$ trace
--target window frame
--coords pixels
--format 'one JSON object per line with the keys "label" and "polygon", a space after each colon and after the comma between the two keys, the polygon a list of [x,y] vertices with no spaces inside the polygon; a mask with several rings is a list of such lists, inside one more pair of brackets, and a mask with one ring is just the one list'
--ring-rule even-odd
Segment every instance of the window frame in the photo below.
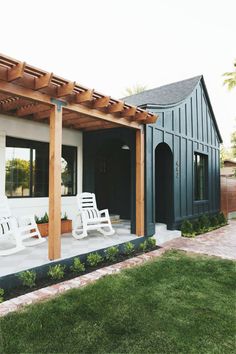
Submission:
{"label": "window frame", "polygon": [[[47,195],[43,196],[36,196],[32,195],[33,188],[32,167],[32,153],[33,149],[39,148],[43,146],[48,150],[47,158],[48,162],[48,178],[49,176],[49,143],[40,141],[16,137],[6,135],[6,143],[5,147],[20,148],[25,148],[30,150],[30,183],[29,190],[31,195],[27,196],[8,196],[9,199],[16,199],[49,198],[49,177],[47,183]],[[75,170],[72,178],[74,186],[74,194],[64,195],[62,193],[61,197],[74,197],[77,195],[78,185],[78,147],[70,145],[64,144],[61,146],[67,148],[72,148],[74,151],[74,165]],[[11,145],[9,145],[9,140],[11,141]],[[6,168],[5,170],[5,179],[6,177]]]}
{"label": "window frame", "polygon": [[[209,171],[208,173],[209,167],[209,161],[208,154],[201,151],[194,151],[193,158],[193,174],[194,178],[193,183],[193,197],[194,203],[202,203],[207,202],[209,198],[208,185],[209,184],[208,181]],[[196,185],[198,176],[198,174],[196,170],[196,156],[200,156],[201,157],[199,158],[204,160],[204,182],[203,180],[204,189],[203,194],[204,194],[202,199],[199,198],[200,190],[200,186],[199,188],[200,182],[198,182],[198,186]],[[196,194],[196,188],[198,189]],[[197,195],[198,192],[198,197]]]}

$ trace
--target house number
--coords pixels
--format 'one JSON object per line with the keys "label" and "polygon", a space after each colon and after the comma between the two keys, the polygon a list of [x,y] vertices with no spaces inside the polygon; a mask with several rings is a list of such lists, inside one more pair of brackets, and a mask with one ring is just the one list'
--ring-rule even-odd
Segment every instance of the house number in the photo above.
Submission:
{"label": "house number", "polygon": [[179,163],[180,162],[176,161],[176,178],[180,177],[179,176]]}

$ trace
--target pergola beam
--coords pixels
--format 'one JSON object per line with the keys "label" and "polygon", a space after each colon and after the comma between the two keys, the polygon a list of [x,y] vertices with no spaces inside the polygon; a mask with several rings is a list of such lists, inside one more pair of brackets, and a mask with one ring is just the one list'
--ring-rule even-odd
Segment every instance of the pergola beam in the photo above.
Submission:
{"label": "pergola beam", "polygon": [[8,69],[7,74],[7,81],[10,82],[17,80],[23,77],[24,76],[25,62],[21,62],[10,68]]}
{"label": "pergola beam", "polygon": [[35,83],[34,88],[35,90],[39,90],[47,87],[50,85],[53,75],[53,73],[47,73],[44,75],[39,76],[41,77],[35,78]]}
{"label": "pergola beam", "polygon": [[51,107],[40,104],[29,104],[31,105],[24,106],[18,109],[16,113],[18,115],[16,116],[23,117],[32,114],[40,112],[48,111],[47,110]]}
{"label": "pergola beam", "polygon": [[67,96],[72,94],[75,87],[75,82],[70,82],[63,85],[59,86],[58,85],[57,92],[57,96],[58,98]]}
{"label": "pergola beam", "polygon": [[75,99],[75,103],[81,103],[88,102],[93,100],[93,96],[94,90],[87,90],[76,94]]}
{"label": "pergola beam", "polygon": [[[99,119],[107,121],[113,122],[120,125],[136,129],[141,129],[140,123],[136,122],[135,121],[131,122],[122,117],[118,119],[118,118],[111,114],[96,110],[86,106],[73,103],[67,103],[66,110],[83,114]],[[2,80],[0,80],[0,92],[6,93],[10,93],[15,96],[23,97],[32,101],[36,101],[39,103],[43,103],[47,104],[51,106],[53,105],[51,99],[51,97],[46,94],[44,94],[39,91],[34,91],[21,86],[15,85]]]}
{"label": "pergola beam", "polygon": [[108,96],[104,96],[106,97],[101,97],[94,100],[92,104],[92,107],[95,108],[103,108],[108,106],[109,105],[110,97]]}
{"label": "pergola beam", "polygon": [[107,109],[107,110],[109,113],[113,113],[122,112],[124,109],[124,102],[119,101],[121,102],[117,102],[110,105]]}

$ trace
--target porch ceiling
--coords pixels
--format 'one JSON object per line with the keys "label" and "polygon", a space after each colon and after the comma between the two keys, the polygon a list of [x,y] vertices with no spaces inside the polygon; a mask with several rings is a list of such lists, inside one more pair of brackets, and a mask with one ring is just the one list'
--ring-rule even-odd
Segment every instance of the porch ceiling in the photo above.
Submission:
{"label": "porch ceiling", "polygon": [[154,123],[158,117],[152,113],[102,94],[98,92],[45,71],[34,67],[27,64],[0,54],[0,113],[6,114],[42,122],[49,122],[51,108],[55,103],[53,99],[61,102],[63,106],[63,126],[70,128],[86,131],[114,128],[123,126],[138,129],[144,124]]}

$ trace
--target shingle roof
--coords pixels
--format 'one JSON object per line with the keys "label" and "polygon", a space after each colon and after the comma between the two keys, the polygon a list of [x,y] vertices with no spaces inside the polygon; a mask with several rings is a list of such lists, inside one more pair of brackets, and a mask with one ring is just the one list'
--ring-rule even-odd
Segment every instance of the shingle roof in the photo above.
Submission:
{"label": "shingle roof", "polygon": [[202,77],[203,76],[197,76],[192,78],[177,82],[166,85],[152,89],[144,91],[140,93],[122,98],[126,103],[138,106],[149,104],[152,105],[162,105],[160,106],[166,105],[175,104],[182,101],[190,95],[195,87]]}

